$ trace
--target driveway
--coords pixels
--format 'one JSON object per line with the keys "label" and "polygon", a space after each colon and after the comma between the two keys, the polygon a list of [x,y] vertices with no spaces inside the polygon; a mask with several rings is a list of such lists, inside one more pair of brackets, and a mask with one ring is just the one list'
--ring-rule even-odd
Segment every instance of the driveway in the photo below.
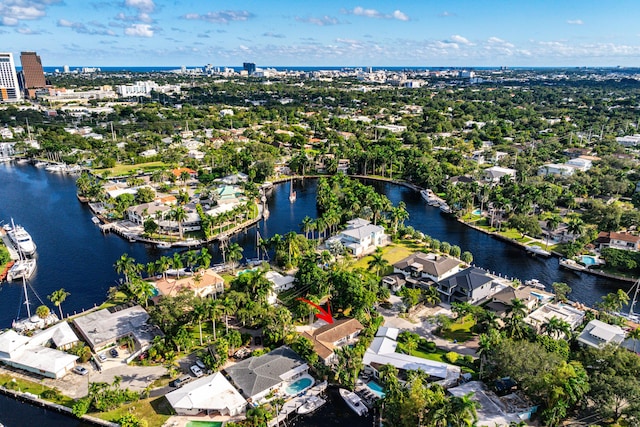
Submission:
{"label": "driveway", "polygon": [[429,318],[439,314],[443,314],[451,317],[455,317],[449,308],[441,306],[431,307],[423,307],[412,313],[405,318],[399,316],[400,313],[397,307],[402,303],[399,297],[392,295],[389,300],[392,304],[392,309],[385,309],[380,307],[376,310],[385,318],[384,326],[397,328],[402,331],[407,330],[414,332],[428,340],[435,342],[438,348],[456,352],[460,354],[475,356],[478,348],[477,338],[471,340],[463,343],[454,343],[445,339],[436,336],[433,332],[436,326]]}

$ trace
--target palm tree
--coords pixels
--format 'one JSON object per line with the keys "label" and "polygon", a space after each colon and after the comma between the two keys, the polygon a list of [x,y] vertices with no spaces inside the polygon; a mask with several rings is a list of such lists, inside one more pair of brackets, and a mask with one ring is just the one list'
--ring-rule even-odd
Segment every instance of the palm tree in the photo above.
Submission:
{"label": "palm tree", "polygon": [[182,226],[183,222],[187,219],[188,216],[186,211],[184,207],[180,206],[178,206],[171,210],[170,215],[173,220],[175,220],[178,224],[179,231],[179,235],[181,240],[183,239],[183,230]]}
{"label": "palm tree", "polygon": [[211,263],[212,258],[211,254],[207,248],[202,248],[198,256],[198,263],[199,267],[204,269],[208,269]]}
{"label": "palm tree", "polygon": [[527,312],[527,307],[521,299],[516,298],[512,299],[509,307],[506,311],[509,317],[516,317],[521,319],[524,318]]}
{"label": "palm tree", "polygon": [[50,295],[47,298],[56,306],[57,306],[60,312],[60,319],[63,319],[63,315],[61,307],[61,305],[66,299],[70,294],[70,293],[65,291],[63,287],[60,289],[55,291]]}
{"label": "palm tree", "polygon": [[558,227],[561,221],[561,219],[557,214],[556,216],[555,214],[548,218],[546,222],[546,226],[548,230],[547,237],[547,246],[549,246],[549,240],[550,236]]}
{"label": "palm tree", "polygon": [[571,335],[571,327],[569,323],[561,319],[554,316],[549,319],[542,325],[541,330],[544,331],[548,335],[557,338],[563,333],[568,339]]}
{"label": "palm tree", "polygon": [[568,222],[567,231],[573,235],[574,235],[574,240],[577,240],[584,232],[585,226],[583,220],[579,218],[574,218]]}
{"label": "palm tree", "polygon": [[213,339],[214,341],[217,340],[216,329],[216,321],[219,317],[224,311],[224,306],[222,300],[213,299],[209,299],[206,305],[206,312],[212,323]]}
{"label": "palm tree", "polygon": [[201,300],[196,300],[198,301],[193,308],[191,315],[193,320],[198,321],[200,346],[204,345],[203,344],[202,327],[202,322],[208,314],[208,308],[205,302]]}
{"label": "palm tree", "polygon": [[179,278],[180,271],[183,267],[183,261],[181,256],[179,252],[175,252],[173,256],[174,257],[170,259],[171,266],[176,270],[176,277]]}
{"label": "palm tree", "polygon": [[301,227],[303,232],[305,233],[305,237],[308,238],[310,232],[312,232],[313,228],[314,220],[308,216],[304,216],[306,217],[302,220]]}
{"label": "palm tree", "polygon": [[472,399],[473,393],[469,393],[463,396],[454,396],[450,398],[451,407],[450,418],[452,426],[466,426],[470,427],[474,425],[477,420],[477,414],[476,409],[479,403],[473,400]]}
{"label": "palm tree", "polygon": [[385,271],[389,263],[383,256],[381,248],[377,248],[374,254],[372,254],[372,259],[368,261],[369,270],[375,271],[378,277],[381,277]]}
{"label": "palm tree", "polygon": [[438,305],[441,301],[440,292],[439,294],[438,290],[436,286],[430,286],[425,290],[424,295],[424,302],[429,305],[434,306]]}
{"label": "palm tree", "polygon": [[117,273],[122,273],[125,277],[125,281],[127,284],[130,280],[129,274],[134,270],[135,259],[131,257],[126,253],[123,253],[119,259],[115,262],[114,267]]}
{"label": "palm tree", "polygon": [[235,267],[237,266],[237,262],[241,260],[242,258],[243,248],[237,243],[235,242],[230,245],[228,250],[229,250],[228,256],[229,260],[231,263],[232,267],[232,271],[235,271]]}
{"label": "palm tree", "polygon": [[166,281],[166,271],[169,267],[171,264],[171,259],[166,256],[162,256],[156,261],[158,269],[158,271],[162,272],[163,277]]}
{"label": "palm tree", "polygon": [[640,339],[640,327],[638,327],[628,332],[627,337],[627,339],[631,339],[634,340],[633,343],[633,352],[636,353],[636,348],[637,344]]}
{"label": "palm tree", "polygon": [[414,335],[409,335],[406,340],[404,344],[405,347],[409,355],[413,355],[413,352],[417,349],[418,345],[418,337]]}

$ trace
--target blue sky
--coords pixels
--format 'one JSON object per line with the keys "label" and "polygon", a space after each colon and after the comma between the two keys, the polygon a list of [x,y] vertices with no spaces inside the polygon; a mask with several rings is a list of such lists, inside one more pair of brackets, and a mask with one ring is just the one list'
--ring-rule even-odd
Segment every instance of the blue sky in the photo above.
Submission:
{"label": "blue sky", "polygon": [[640,12],[640,0],[605,1],[579,0],[470,0],[354,1],[258,0],[252,1],[180,0],[0,0],[0,50],[17,54],[25,49],[39,52],[45,66],[77,65],[98,66],[200,66],[206,64],[217,66],[238,66],[245,62],[254,62],[259,66],[558,66],[640,66],[640,28],[636,25]]}

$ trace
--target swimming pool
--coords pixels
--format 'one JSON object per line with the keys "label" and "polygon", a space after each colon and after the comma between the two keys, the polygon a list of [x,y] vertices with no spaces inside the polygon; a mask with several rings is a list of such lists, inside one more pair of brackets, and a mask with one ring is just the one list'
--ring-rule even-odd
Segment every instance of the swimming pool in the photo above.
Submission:
{"label": "swimming pool", "polygon": [[596,265],[598,263],[595,257],[587,255],[582,255],[580,258],[583,263],[588,266],[592,265]]}
{"label": "swimming pool", "polygon": [[472,213],[473,215],[477,215],[478,216],[482,214],[480,213],[482,213],[480,209],[475,209]]}
{"label": "swimming pool", "polygon": [[304,376],[286,387],[285,392],[289,395],[294,396],[310,387],[314,381],[310,376]]}
{"label": "swimming pool", "polygon": [[219,421],[189,421],[186,425],[186,427],[220,427],[224,424],[223,423]]}
{"label": "swimming pool", "polygon": [[383,389],[381,385],[374,381],[371,381],[366,384],[369,389],[375,394],[381,398],[384,398],[384,393]]}

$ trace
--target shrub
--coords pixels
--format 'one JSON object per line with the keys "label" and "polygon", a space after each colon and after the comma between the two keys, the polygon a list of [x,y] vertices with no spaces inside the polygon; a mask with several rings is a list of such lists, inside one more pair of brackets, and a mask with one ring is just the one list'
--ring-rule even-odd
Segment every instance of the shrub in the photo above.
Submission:
{"label": "shrub", "polygon": [[444,355],[445,358],[449,363],[454,364],[456,363],[460,356],[458,353],[451,351],[453,352],[449,352]]}
{"label": "shrub", "polygon": [[430,353],[434,353],[436,350],[436,346],[435,342],[431,341],[427,341],[426,339],[422,339],[419,343],[418,348],[423,351]]}
{"label": "shrub", "polygon": [[54,400],[60,397],[60,394],[58,390],[54,389],[48,389],[43,391],[40,395],[41,398],[49,400]]}
{"label": "shrub", "polygon": [[83,398],[78,400],[73,404],[72,411],[73,415],[79,418],[86,414],[88,411],[91,403],[91,399],[89,398]]}
{"label": "shrub", "polygon": [[472,366],[474,361],[474,360],[473,356],[469,355],[464,355],[463,359],[464,363],[468,366]]}

